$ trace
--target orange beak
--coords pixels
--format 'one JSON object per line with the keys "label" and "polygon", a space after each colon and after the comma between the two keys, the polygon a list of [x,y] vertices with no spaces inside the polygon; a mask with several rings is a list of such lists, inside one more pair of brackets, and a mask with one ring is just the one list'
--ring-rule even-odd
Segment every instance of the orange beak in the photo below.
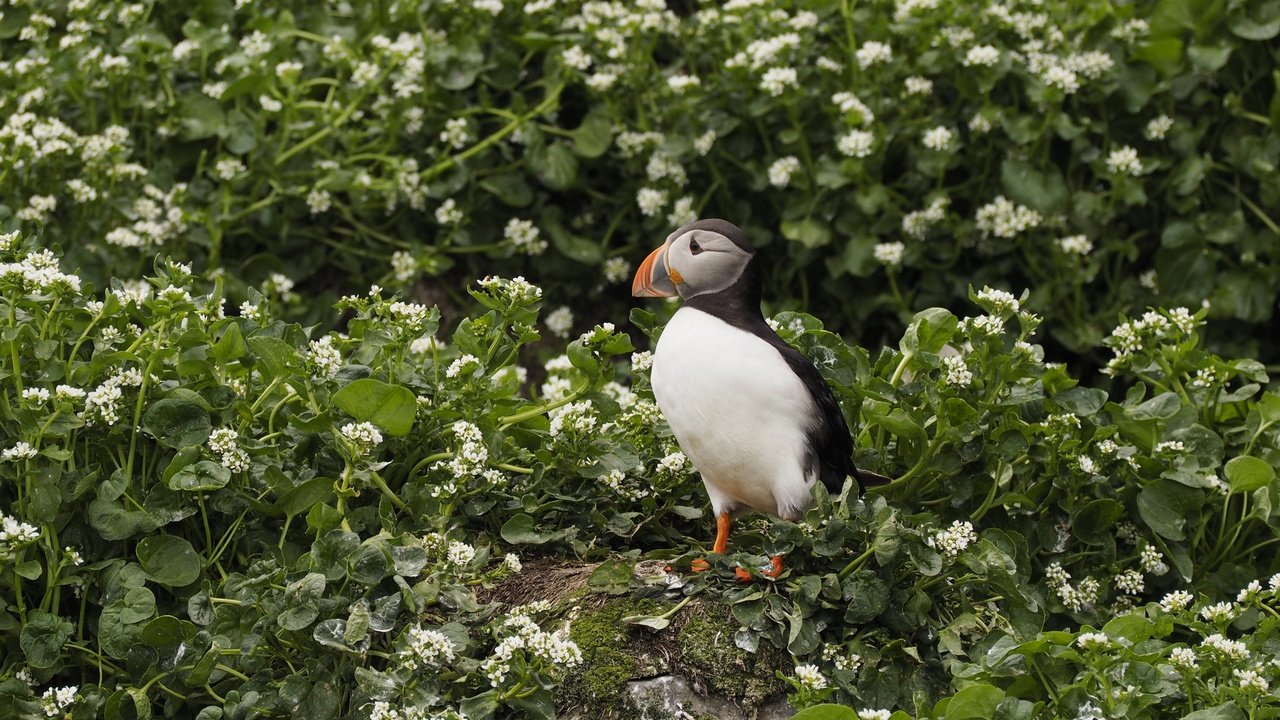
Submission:
{"label": "orange beak", "polygon": [[633,278],[632,293],[634,297],[671,297],[678,294],[675,283],[672,278],[672,272],[668,269],[666,261],[666,252],[670,242],[669,240],[649,254],[641,264]]}

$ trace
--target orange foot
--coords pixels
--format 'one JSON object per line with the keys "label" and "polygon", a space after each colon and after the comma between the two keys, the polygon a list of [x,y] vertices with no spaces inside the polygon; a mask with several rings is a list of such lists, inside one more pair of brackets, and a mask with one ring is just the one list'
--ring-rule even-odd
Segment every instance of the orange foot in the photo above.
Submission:
{"label": "orange foot", "polygon": [[[770,563],[770,568],[762,571],[763,575],[770,578],[777,578],[782,572],[783,568],[782,555],[772,557]],[[739,582],[750,582],[752,576],[749,571],[740,567],[735,569],[735,573]]]}

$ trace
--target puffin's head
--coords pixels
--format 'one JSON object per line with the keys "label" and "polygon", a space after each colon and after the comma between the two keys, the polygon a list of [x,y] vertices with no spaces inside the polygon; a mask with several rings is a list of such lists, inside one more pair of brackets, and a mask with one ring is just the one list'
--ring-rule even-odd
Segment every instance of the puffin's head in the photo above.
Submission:
{"label": "puffin's head", "polygon": [[653,251],[641,264],[633,280],[632,291],[635,297],[669,297],[678,295],[686,300],[698,295],[721,292],[734,285],[746,271],[756,252],[742,230],[731,223],[718,219],[705,219],[686,224],[668,236],[664,244]]}

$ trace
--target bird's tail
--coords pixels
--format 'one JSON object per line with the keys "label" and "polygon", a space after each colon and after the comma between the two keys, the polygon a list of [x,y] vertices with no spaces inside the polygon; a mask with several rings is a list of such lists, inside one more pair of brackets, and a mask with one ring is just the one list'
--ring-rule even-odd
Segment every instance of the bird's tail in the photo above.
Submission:
{"label": "bird's tail", "polygon": [[869,487],[886,485],[892,483],[893,479],[886,476],[863,469],[857,467],[853,474],[859,485],[861,490],[865,491]]}

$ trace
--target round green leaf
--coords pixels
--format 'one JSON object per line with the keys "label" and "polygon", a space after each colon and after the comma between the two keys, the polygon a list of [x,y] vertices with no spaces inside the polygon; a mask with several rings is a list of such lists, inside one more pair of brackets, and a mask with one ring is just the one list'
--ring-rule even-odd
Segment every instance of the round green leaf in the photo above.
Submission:
{"label": "round green leaf", "polygon": [[1225,474],[1232,492],[1245,493],[1266,486],[1274,480],[1276,476],[1275,470],[1266,462],[1256,457],[1250,456],[1238,456],[1226,463]]}
{"label": "round green leaf", "polygon": [[71,623],[56,615],[36,608],[29,614],[20,634],[20,645],[29,665],[36,668],[49,668],[55,665],[59,657],[62,646],[73,635],[74,627]]}
{"label": "round green leaf", "polygon": [[186,539],[170,535],[158,535],[142,539],[137,545],[137,557],[148,578],[160,584],[172,587],[181,587],[191,584],[199,577],[203,569],[203,561]]}
{"label": "round green leaf", "polygon": [[219,463],[209,460],[202,460],[180,470],[169,479],[168,485],[171,489],[191,492],[215,490],[226,486],[231,476],[230,470]]}
{"label": "round green leaf", "polygon": [[809,707],[792,716],[792,720],[857,720],[857,713],[850,707],[832,704],[822,704]]}
{"label": "round green leaf", "polygon": [[945,716],[948,720],[967,720],[973,718],[980,718],[984,719],[993,717],[995,709],[1005,695],[1004,691],[987,684],[978,684],[969,686],[961,690],[951,697],[946,707]]}
{"label": "round green leaf", "polygon": [[417,408],[416,397],[413,392],[404,387],[394,386],[372,378],[362,378],[349,383],[332,396],[332,400],[335,405],[357,420],[370,422],[389,434],[396,436],[406,435],[412,427]]}
{"label": "round green leaf", "polygon": [[161,444],[175,448],[203,444],[211,434],[212,426],[207,410],[191,400],[183,398],[166,398],[153,403],[144,414],[142,420],[142,429],[157,439]]}

